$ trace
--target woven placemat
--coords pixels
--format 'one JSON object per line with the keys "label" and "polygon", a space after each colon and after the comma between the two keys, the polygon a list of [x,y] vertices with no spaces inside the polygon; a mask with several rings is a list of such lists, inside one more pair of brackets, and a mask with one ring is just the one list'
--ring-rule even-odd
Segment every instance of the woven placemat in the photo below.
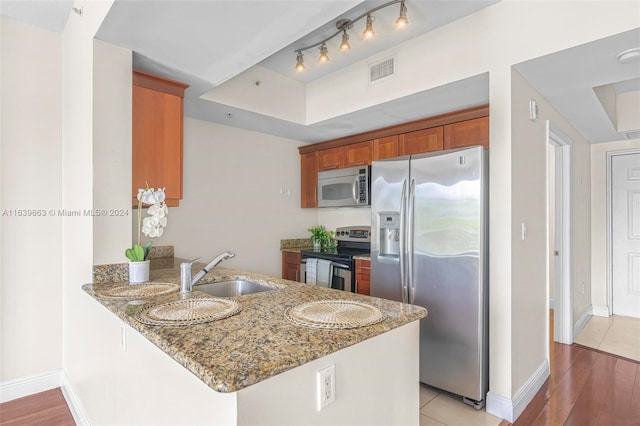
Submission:
{"label": "woven placemat", "polygon": [[287,318],[295,324],[308,327],[332,329],[344,329],[368,326],[383,321],[385,317],[381,310],[374,306],[360,302],[348,300],[323,300],[303,303],[290,308],[286,313]]}
{"label": "woven placemat", "polygon": [[218,298],[195,298],[148,306],[136,313],[135,319],[143,323],[151,325],[161,325],[182,326],[198,324],[204,323],[226,318],[235,315],[241,311],[241,305],[233,300]]}
{"label": "woven placemat", "polygon": [[95,292],[96,296],[103,299],[122,300],[141,299],[173,293],[179,291],[179,285],[167,283],[145,283],[147,284],[125,285],[97,290]]}

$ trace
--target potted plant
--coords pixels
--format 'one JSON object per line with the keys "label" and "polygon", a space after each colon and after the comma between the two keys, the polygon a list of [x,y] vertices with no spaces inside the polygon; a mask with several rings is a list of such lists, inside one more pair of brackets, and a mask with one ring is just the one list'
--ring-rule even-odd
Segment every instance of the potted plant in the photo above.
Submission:
{"label": "potted plant", "polygon": [[316,251],[322,248],[326,248],[330,247],[332,238],[335,233],[334,231],[327,231],[323,225],[318,225],[307,229],[311,234],[311,240]]}
{"label": "potted plant", "polygon": [[[149,280],[149,268],[150,262],[148,259],[152,244],[149,240],[143,247],[141,243],[141,233],[148,237],[160,237],[167,223],[167,219],[168,209],[165,202],[165,195],[164,188],[155,190],[147,185],[144,189],[139,189],[137,197],[138,201],[138,228],[137,243],[130,248],[126,249],[125,254],[129,261],[129,279],[130,283],[141,283]],[[142,219],[142,210],[144,205],[149,205],[147,212],[150,216]]]}

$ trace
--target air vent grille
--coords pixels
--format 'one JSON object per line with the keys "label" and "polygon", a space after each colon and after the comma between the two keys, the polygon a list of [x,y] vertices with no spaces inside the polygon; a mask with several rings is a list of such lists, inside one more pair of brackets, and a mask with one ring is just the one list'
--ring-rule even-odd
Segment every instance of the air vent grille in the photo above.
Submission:
{"label": "air vent grille", "polygon": [[369,65],[369,82],[372,83],[391,76],[395,75],[395,68],[394,57]]}

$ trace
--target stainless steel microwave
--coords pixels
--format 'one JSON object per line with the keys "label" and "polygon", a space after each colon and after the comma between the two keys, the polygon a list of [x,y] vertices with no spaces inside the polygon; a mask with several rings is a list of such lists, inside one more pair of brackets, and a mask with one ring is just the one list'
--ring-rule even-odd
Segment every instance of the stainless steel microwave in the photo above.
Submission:
{"label": "stainless steel microwave", "polygon": [[327,171],[322,171],[318,173],[318,207],[346,207],[369,206],[371,201],[370,196],[371,183],[370,182],[370,166],[360,166],[351,168],[339,169]]}

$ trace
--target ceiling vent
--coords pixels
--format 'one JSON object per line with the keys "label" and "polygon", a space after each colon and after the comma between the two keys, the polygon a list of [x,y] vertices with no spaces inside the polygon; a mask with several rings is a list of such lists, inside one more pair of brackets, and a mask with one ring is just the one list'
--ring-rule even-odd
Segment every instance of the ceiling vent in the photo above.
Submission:
{"label": "ceiling vent", "polygon": [[373,83],[393,76],[395,75],[395,59],[396,58],[392,57],[369,65],[369,83]]}

